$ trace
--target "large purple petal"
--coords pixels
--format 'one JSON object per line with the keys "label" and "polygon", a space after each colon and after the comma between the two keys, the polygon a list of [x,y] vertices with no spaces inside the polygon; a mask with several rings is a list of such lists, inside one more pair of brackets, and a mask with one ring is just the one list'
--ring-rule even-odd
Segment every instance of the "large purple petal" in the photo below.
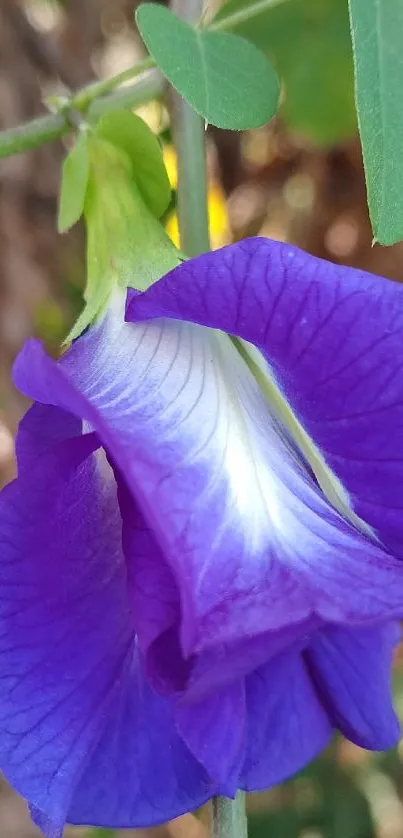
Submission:
{"label": "large purple petal", "polygon": [[306,653],[312,673],[322,699],[334,724],[351,740],[362,747],[374,750],[385,750],[397,744],[400,736],[400,726],[392,705],[391,694],[391,675],[393,650],[401,634],[394,622],[383,626],[351,630],[336,626],[328,626],[316,634]]}
{"label": "large purple petal", "polygon": [[332,726],[325,710],[319,700],[301,654],[297,652],[280,656],[263,666],[246,679],[247,733],[248,748],[239,786],[248,791],[262,790],[282,781],[298,771],[310,761],[327,745],[332,733]]}
{"label": "large purple petal", "polygon": [[65,820],[107,826],[144,826],[166,821],[202,804],[215,791],[202,768],[179,737],[170,703],[156,695],[146,683],[134,644],[125,565],[121,551],[121,526],[113,474],[101,453],[91,454],[98,443],[93,433],[74,439],[74,431],[80,433],[82,423],[57,408],[35,405],[24,419],[19,434],[19,465],[22,476],[0,495],[0,539],[2,547],[2,597],[0,607],[0,766],[12,783],[28,799],[35,822],[52,838],[60,833]]}
{"label": "large purple petal", "polygon": [[256,237],[182,264],[142,295],[130,294],[127,317],[136,320],[158,317],[171,317],[203,324],[240,336],[260,348],[297,416],[349,493],[356,513],[374,528],[384,542],[393,548],[402,549],[403,471],[403,290],[402,286],[364,272],[331,264],[311,256],[287,244]]}
{"label": "large purple petal", "polygon": [[98,444],[94,433],[57,444],[3,491],[0,497],[0,545],[1,587],[0,610],[0,767],[9,781],[41,813],[40,818],[56,831],[63,825],[73,790],[87,760],[103,729],[105,715],[119,687],[119,679],[133,643],[127,600],[124,562],[121,550],[121,527],[114,480],[106,482],[100,470],[99,455],[92,453]]}
{"label": "large purple petal", "polygon": [[147,524],[151,528],[179,589],[181,612],[180,645],[185,656],[298,623],[302,624],[314,614],[335,621],[370,621],[403,614],[403,575],[398,564],[375,544],[359,535],[330,507],[277,423],[255,379],[241,355],[225,335],[187,323],[176,324],[167,320],[144,324],[123,323],[122,302],[116,300],[101,323],[89,330],[57,364],[46,356],[38,343],[28,343],[15,364],[16,383],[26,392],[44,402],[56,404],[82,418],[96,430],[114,461],[123,473]]}
{"label": "large purple petal", "polygon": [[[267,446],[266,435],[252,428],[251,450],[242,444],[243,422],[250,424],[249,413],[268,412],[251,374],[230,343],[222,349],[219,338],[193,327],[165,324],[138,326],[123,323],[123,315],[110,312],[101,325],[85,334],[57,364],[46,356],[38,343],[28,343],[16,362],[15,375],[17,385],[40,401],[58,405],[85,419],[97,432],[125,477],[175,576],[181,594],[183,647],[187,654],[201,646],[231,640],[304,618],[311,609],[302,586],[293,581],[287,569],[273,561],[268,511],[271,474],[262,474],[262,488],[254,475],[262,467],[259,446]],[[272,494],[272,515],[281,514],[281,502]],[[287,495],[287,481],[284,475],[280,489]],[[244,397],[249,401],[245,412],[240,401]]]}
{"label": "large purple petal", "polygon": [[177,733],[172,708],[167,700],[159,696],[147,685],[136,652],[121,682],[119,694],[109,712],[104,732],[79,781],[68,814],[68,822],[105,826],[116,828],[151,826],[171,819],[200,806],[217,791],[199,763],[191,754]]}

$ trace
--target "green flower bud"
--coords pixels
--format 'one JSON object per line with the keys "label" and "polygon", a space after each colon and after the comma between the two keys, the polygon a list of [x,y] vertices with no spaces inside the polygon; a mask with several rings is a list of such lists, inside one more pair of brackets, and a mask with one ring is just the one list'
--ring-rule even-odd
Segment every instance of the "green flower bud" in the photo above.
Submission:
{"label": "green flower bud", "polygon": [[169,200],[169,186],[158,143],[145,124],[133,114],[110,114],[108,120],[100,123],[95,132],[87,131],[80,136],[75,147],[64,164],[59,216],[59,230],[67,229],[84,213],[87,233],[87,271],[84,308],[68,337],[68,341],[75,338],[103,312],[115,285],[144,290],[184,259],[168,237],[157,216],[163,212]]}

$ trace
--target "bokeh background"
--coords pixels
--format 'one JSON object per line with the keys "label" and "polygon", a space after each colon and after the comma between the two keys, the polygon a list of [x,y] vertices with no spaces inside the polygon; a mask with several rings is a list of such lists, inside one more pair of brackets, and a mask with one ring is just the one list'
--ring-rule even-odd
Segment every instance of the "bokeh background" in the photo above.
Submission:
{"label": "bokeh background", "polygon": [[[281,114],[265,128],[242,134],[208,129],[209,213],[213,248],[246,236],[260,234],[292,242],[321,257],[373,271],[398,281],[403,278],[403,245],[387,248],[373,246],[365,195],[365,183],[354,108],[353,75],[347,0],[273,0],[273,8],[238,32],[249,37],[272,57],[283,83]],[[80,308],[84,273],[84,232],[80,224],[64,236],[57,235],[55,222],[61,162],[70,138],[0,162],[0,484],[7,482],[15,472],[13,441],[16,425],[27,404],[12,386],[10,372],[12,361],[25,339],[35,333],[52,349],[57,347]],[[0,129],[9,128],[44,111],[47,98],[127,68],[143,55],[142,47],[134,26],[134,0],[0,0]],[[266,794],[249,796],[250,838],[403,838],[403,748],[384,755],[371,755],[340,739],[298,777]],[[178,238],[175,210],[176,162],[170,139],[169,118],[163,101],[145,107],[139,112],[161,137],[173,192],[172,209],[165,221],[171,237]],[[0,780],[0,838],[28,838],[38,833],[29,821],[24,804]],[[208,833],[203,821],[190,815],[158,830],[137,831],[136,835],[166,838],[202,838]],[[396,706],[403,719],[403,656],[398,651],[395,675]],[[115,833],[69,829],[70,836],[111,837]],[[207,13],[219,12],[220,3],[210,0]],[[248,0],[229,0],[232,9]]]}

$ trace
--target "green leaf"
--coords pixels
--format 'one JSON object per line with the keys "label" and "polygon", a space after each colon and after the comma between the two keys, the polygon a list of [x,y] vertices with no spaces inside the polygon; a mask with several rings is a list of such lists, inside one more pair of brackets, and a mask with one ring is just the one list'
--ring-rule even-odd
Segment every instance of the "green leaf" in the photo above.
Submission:
{"label": "green leaf", "polygon": [[[354,101],[353,68],[351,42],[348,15],[348,0],[288,0],[268,8],[264,12],[233,28],[234,32],[248,39],[267,54],[275,66],[284,85],[285,94],[281,109],[281,115],[287,125],[317,145],[324,146],[332,144],[353,135],[356,129],[356,119]],[[254,4],[256,0],[229,0],[220,11],[214,22],[220,20],[241,9]]]}
{"label": "green leaf", "polygon": [[401,0],[350,0],[351,29],[354,49],[356,80],[356,100],[366,175],[369,208],[375,239],[383,244],[390,245],[403,239],[403,111],[402,102],[403,80],[403,5]]}
{"label": "green leaf", "polygon": [[79,134],[75,145],[63,162],[62,171],[58,213],[58,219],[57,226],[60,233],[67,232],[79,219],[83,210],[89,175],[89,167],[87,149],[87,136],[84,132]]}
{"label": "green leaf", "polygon": [[276,75],[263,54],[247,41],[231,34],[195,29],[176,17],[163,6],[147,3],[139,7],[136,13],[136,21],[144,41],[161,70],[186,101],[209,123],[219,127],[239,130],[262,126],[273,116],[278,103],[279,89]]}
{"label": "green leaf", "polygon": [[153,133],[141,118],[129,112],[122,111],[105,115],[98,123],[96,129],[96,134],[99,138],[107,140],[115,146],[124,150],[133,165],[133,174],[141,194],[146,205],[158,219],[164,214],[171,200],[171,190],[167,173],[165,167],[159,142]]}

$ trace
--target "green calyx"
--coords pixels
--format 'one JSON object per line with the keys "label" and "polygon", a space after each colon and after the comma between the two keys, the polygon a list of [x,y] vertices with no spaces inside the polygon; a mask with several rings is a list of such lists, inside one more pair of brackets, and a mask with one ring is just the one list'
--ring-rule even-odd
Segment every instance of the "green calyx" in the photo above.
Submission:
{"label": "green calyx", "polygon": [[83,214],[85,219],[87,234],[87,279],[84,295],[85,305],[67,340],[75,339],[102,314],[115,287],[144,290],[179,263],[183,258],[166,234],[159,220],[170,200],[170,189],[158,142],[143,121],[131,114],[119,113],[110,115],[99,123],[95,130],[81,133],[74,148],[64,163],[59,210],[59,230],[68,229]]}

